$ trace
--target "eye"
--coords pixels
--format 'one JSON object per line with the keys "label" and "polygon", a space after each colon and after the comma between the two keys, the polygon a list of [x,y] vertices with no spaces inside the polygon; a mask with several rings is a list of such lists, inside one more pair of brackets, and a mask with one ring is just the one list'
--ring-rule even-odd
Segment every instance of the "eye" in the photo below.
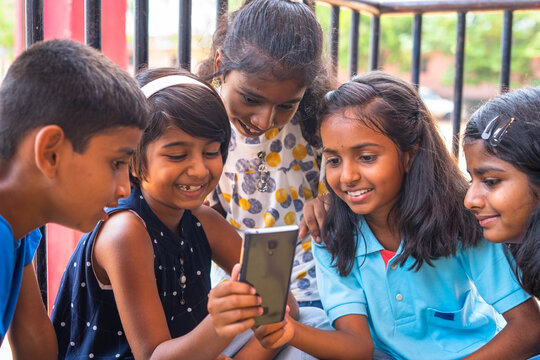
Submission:
{"label": "eye", "polygon": [[184,154],[180,154],[182,155],[165,155],[169,160],[174,161],[180,161],[186,158],[188,156]]}
{"label": "eye", "polygon": [[127,166],[128,165],[127,161],[120,160],[122,161],[113,161],[113,166],[115,169],[119,169],[123,167],[123,166]]}
{"label": "eye", "polygon": [[341,159],[340,159],[336,157],[332,158],[328,158],[327,161],[327,165],[331,167],[337,167],[341,163]]}
{"label": "eye", "polygon": [[292,110],[294,107],[294,105],[288,104],[281,104],[283,105],[279,105],[279,108],[283,110]]}
{"label": "eye", "polygon": [[493,187],[497,185],[500,181],[500,179],[492,178],[487,178],[483,180],[483,183],[488,187]]}
{"label": "eye", "polygon": [[243,98],[246,103],[251,105],[258,104],[258,101],[252,98],[242,94],[242,96]]}
{"label": "eye", "polygon": [[214,152],[206,152],[203,154],[207,157],[212,158],[219,156],[221,153],[218,151]]}
{"label": "eye", "polygon": [[375,155],[361,155],[360,157],[360,161],[367,163],[371,163],[375,161],[377,158],[377,156]]}

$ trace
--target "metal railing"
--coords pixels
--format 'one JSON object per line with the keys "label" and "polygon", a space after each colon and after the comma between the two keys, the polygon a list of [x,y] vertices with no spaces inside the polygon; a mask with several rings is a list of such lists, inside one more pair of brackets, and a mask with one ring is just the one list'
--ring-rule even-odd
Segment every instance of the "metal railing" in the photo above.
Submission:
{"label": "metal railing", "polygon": [[[331,63],[336,71],[338,62],[339,24],[340,9],[345,8],[351,11],[349,54],[349,75],[353,75],[357,73],[360,14],[371,15],[369,59],[369,69],[379,69],[380,37],[380,18],[387,14],[410,14],[413,18],[412,38],[411,81],[415,86],[419,86],[422,24],[423,15],[427,13],[453,12],[457,14],[454,91],[454,109],[452,117],[452,151],[457,157],[459,149],[459,137],[462,107],[464,58],[465,54],[466,20],[467,12],[503,11],[503,30],[501,40],[500,92],[509,90],[512,41],[513,11],[518,10],[540,9],[540,0],[514,0],[510,1],[496,0],[383,1],[367,0],[321,0],[317,2],[328,4],[331,8],[329,51]],[[134,69],[137,71],[148,64],[149,50],[148,24],[149,20],[149,0],[135,0],[135,26]],[[178,56],[177,65],[189,69],[191,65],[191,18],[192,0],[179,0]],[[85,0],[85,43],[97,49],[101,49],[101,0]],[[26,0],[26,42],[27,46],[44,39],[43,24],[43,0]],[[44,301],[47,306],[46,283],[47,285],[46,239],[43,239],[37,251],[36,270]],[[228,0],[217,0],[216,7],[217,19],[228,10]]]}

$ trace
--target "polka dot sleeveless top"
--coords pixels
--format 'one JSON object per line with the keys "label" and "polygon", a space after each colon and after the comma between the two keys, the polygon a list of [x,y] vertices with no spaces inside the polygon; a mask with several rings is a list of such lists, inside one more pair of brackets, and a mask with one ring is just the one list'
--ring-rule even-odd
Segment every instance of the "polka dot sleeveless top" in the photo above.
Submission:
{"label": "polka dot sleeveless top", "polygon": [[[144,221],[151,240],[155,256],[154,269],[158,289],[170,332],[172,337],[179,337],[189,332],[199,324],[207,314],[207,298],[210,286],[211,249],[201,225],[191,212],[186,210],[180,222],[181,236],[174,234],[157,218],[146,202],[139,189],[133,189],[129,198],[121,200],[119,207],[110,211],[131,210],[137,213]],[[91,233],[85,234],[80,240],[70,260],[63,276],[52,315],[52,319],[59,343],[59,358],[98,359],[133,358],[119,316],[112,290],[100,284],[94,274],[92,263],[92,250],[95,237],[100,227],[101,221]]]}

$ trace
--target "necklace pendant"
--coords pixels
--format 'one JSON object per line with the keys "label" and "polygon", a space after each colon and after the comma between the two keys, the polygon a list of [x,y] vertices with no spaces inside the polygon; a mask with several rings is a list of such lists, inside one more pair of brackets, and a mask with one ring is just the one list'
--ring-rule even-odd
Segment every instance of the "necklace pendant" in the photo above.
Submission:
{"label": "necklace pendant", "polygon": [[184,299],[183,298],[180,300],[180,304],[182,305],[186,305],[184,304],[186,303]]}
{"label": "necklace pendant", "polygon": [[269,187],[267,181],[260,179],[256,181],[256,184],[257,190],[261,192],[267,192]]}

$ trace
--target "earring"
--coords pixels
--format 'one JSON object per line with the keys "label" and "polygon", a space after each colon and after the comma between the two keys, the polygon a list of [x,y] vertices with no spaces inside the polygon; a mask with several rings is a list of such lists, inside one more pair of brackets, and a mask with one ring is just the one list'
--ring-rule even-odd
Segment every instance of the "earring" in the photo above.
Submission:
{"label": "earring", "polygon": [[221,87],[221,81],[218,77],[214,77],[211,82],[212,83],[210,83],[213,88],[217,89]]}

